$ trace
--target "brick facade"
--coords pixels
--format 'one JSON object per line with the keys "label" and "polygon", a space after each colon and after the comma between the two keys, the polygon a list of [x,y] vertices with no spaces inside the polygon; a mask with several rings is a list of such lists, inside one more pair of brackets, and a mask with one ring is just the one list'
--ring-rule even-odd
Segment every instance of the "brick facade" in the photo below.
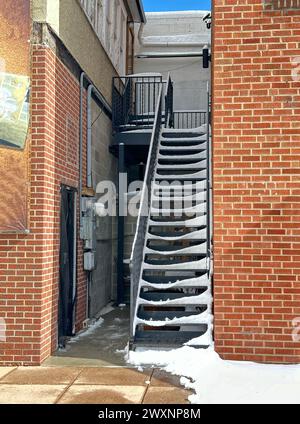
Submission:
{"label": "brick facade", "polygon": [[[60,199],[60,185],[65,184],[77,189],[79,176],[78,171],[79,131],[79,83],[49,47],[34,45],[32,55],[32,95],[31,158],[30,235],[0,235],[0,266],[1,276],[0,299],[0,317],[5,318],[7,327],[7,343],[0,343],[0,365],[17,364],[39,364],[57,348],[58,295],[59,273]],[[81,242],[78,242],[78,255],[77,288],[78,292],[76,324],[79,330],[86,316],[86,279],[83,271]]]}
{"label": "brick facade", "polygon": [[293,319],[300,317],[300,79],[300,7],[293,9],[264,8],[262,0],[215,0],[213,14],[213,147],[214,175],[214,260],[215,324],[216,351],[224,358],[229,359],[292,363],[300,361],[300,341],[293,341]]}

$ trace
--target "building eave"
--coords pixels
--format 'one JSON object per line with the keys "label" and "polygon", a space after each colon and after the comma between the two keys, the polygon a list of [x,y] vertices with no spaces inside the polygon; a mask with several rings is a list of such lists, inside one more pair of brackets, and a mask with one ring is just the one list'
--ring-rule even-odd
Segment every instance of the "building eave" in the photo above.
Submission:
{"label": "building eave", "polygon": [[127,4],[130,11],[132,22],[137,23],[146,23],[146,16],[145,14],[143,5],[142,0],[127,0]]}

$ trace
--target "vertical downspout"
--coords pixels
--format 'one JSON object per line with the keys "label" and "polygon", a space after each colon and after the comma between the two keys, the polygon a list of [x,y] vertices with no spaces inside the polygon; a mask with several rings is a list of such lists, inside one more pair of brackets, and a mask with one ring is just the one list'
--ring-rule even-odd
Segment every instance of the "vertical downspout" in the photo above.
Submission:
{"label": "vertical downspout", "polygon": [[[101,105],[111,116],[112,111],[110,106],[94,85],[86,73],[82,72],[80,76],[80,111],[79,134],[79,190],[78,188],[79,205],[80,239],[83,239],[82,205],[83,171],[83,124],[84,100],[83,102],[84,94],[84,81],[87,81],[88,85],[87,96],[87,187],[92,187],[92,157],[91,153],[92,145],[92,124],[91,105],[92,93],[93,93]],[[89,300],[90,272],[87,277],[87,317],[88,319],[89,307]]]}
{"label": "vertical downspout", "polygon": [[211,227],[211,150],[210,139],[211,141],[210,134],[210,98],[209,83],[207,83],[207,122],[206,126],[207,136],[207,247],[208,269],[208,278],[210,278],[211,266]]}
{"label": "vertical downspout", "polygon": [[87,95],[87,187],[90,188],[92,187],[92,116],[91,105],[93,86],[89,84]]}
{"label": "vertical downspout", "polygon": [[118,305],[124,304],[124,241],[125,219],[124,200],[124,196],[125,188],[122,183],[124,182],[122,176],[124,176],[125,170],[125,147],[124,143],[119,143],[118,160],[118,247],[117,270],[117,299]]}
{"label": "vertical downspout", "polygon": [[83,73],[82,71],[80,78],[80,116],[79,133],[80,131],[79,138],[79,189],[78,193],[79,199],[79,207],[80,213],[79,211],[80,231],[80,239],[84,238],[83,237],[82,220],[82,188],[83,166],[83,107],[84,85],[84,79],[88,80],[88,78],[84,71]]}

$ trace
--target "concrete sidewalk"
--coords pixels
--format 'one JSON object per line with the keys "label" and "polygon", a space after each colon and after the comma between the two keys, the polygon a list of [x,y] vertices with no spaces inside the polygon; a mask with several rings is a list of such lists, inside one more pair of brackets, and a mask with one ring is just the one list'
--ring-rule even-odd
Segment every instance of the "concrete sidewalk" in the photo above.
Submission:
{"label": "concrete sidewalk", "polygon": [[179,379],[157,369],[145,370],[141,372],[131,368],[117,367],[90,368],[70,367],[18,367],[16,368],[0,368],[0,404],[187,404],[190,392],[182,388],[179,383]]}

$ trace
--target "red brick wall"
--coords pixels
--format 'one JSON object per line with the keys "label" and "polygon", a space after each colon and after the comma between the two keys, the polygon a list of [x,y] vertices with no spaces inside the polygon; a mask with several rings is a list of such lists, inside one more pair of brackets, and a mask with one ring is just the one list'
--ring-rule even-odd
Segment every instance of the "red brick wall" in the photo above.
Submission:
{"label": "red brick wall", "polygon": [[[30,235],[0,235],[0,270],[1,274],[0,297],[0,318],[5,318],[7,326],[7,343],[0,343],[0,364],[39,364],[56,349],[57,337],[57,317],[59,273],[60,193],[61,183],[78,188],[79,112],[79,83],[49,48],[36,45],[33,49],[32,78],[31,195],[30,204]],[[85,317],[86,297],[86,281],[82,264],[82,249],[79,241],[78,248],[78,289],[77,328],[80,328]]]}
{"label": "red brick wall", "polygon": [[215,321],[216,349],[224,358],[270,362],[300,362],[300,342],[292,340],[293,318],[300,316],[300,80],[294,82],[292,58],[300,56],[300,10],[271,12],[263,11],[262,0],[214,0],[213,21],[213,150],[214,172],[214,259]]}

